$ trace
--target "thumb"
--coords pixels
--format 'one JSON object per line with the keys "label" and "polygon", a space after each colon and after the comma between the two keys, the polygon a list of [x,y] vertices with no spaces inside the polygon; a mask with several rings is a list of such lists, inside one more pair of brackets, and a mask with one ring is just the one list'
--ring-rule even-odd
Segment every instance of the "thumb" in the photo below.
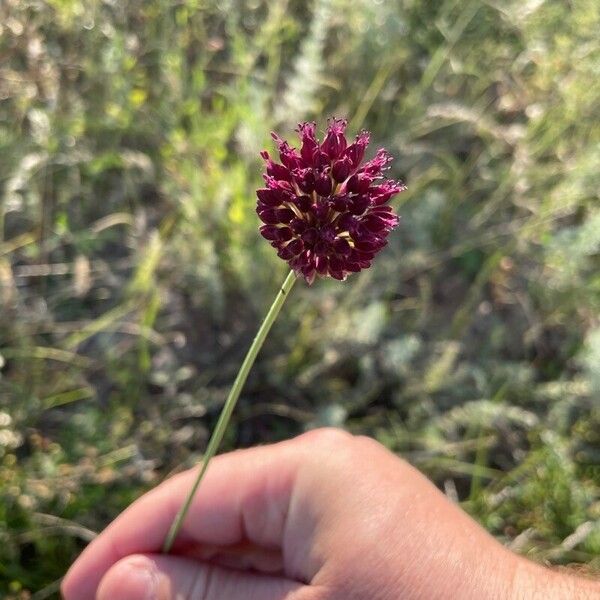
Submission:
{"label": "thumb", "polygon": [[[314,595],[308,586],[284,578],[228,569],[203,563],[187,558],[165,555],[138,554],[129,556],[115,563],[102,578],[96,596],[98,600],[255,600],[310,600]],[[69,599],[68,593],[64,596]]]}

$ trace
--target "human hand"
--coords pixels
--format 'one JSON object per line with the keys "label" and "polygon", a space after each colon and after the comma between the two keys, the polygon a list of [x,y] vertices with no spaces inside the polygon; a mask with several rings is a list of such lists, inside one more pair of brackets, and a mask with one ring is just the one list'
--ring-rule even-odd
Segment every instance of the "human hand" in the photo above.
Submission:
{"label": "human hand", "polygon": [[166,533],[194,478],[194,470],[173,477],[135,502],[86,548],[65,577],[62,588],[65,600],[174,600],[387,600],[427,598],[493,599],[514,598],[592,598],[600,590],[593,583],[552,573],[510,553],[441,493],[422,474],[372,440],[329,429],[313,431],[287,442],[225,454],[213,460],[170,555],[159,554]]}

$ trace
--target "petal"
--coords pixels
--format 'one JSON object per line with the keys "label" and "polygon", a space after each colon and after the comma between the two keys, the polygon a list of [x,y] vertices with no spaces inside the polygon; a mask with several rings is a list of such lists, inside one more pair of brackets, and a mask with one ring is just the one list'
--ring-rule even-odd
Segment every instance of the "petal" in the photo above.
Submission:
{"label": "petal", "polygon": [[331,160],[327,154],[321,151],[318,151],[314,154],[312,163],[313,167],[318,170],[321,170],[329,166],[331,162]]}
{"label": "petal", "polygon": [[291,252],[292,252],[294,256],[298,255],[302,253],[304,249],[304,245],[301,239],[294,239],[287,245],[287,249]]}
{"label": "petal", "polygon": [[315,178],[314,173],[312,168],[308,168],[304,169],[299,169],[294,172],[294,177],[299,189],[306,194],[310,194],[314,191],[315,187]]}
{"label": "petal", "polygon": [[348,231],[352,234],[355,229],[358,222],[356,217],[348,213],[342,213],[334,222],[340,232]]}
{"label": "petal", "polygon": [[345,195],[336,195],[331,197],[330,202],[331,206],[335,211],[342,212],[346,211],[348,206],[349,200],[349,196],[344,194]]}
{"label": "petal", "polygon": [[302,233],[301,237],[303,241],[307,244],[311,245],[315,243],[318,239],[319,235],[316,229],[311,227]]}
{"label": "petal", "polygon": [[369,161],[361,168],[360,172],[369,175],[377,177],[377,176],[381,175],[381,172],[392,159],[391,155],[386,151],[386,150],[382,148],[377,151],[377,152],[375,157]]}
{"label": "petal", "polygon": [[330,266],[329,274],[331,277],[337,280],[343,281],[347,278],[343,271],[334,271]]}
{"label": "petal", "polygon": [[332,169],[332,176],[336,182],[340,183],[346,180],[350,173],[352,168],[352,163],[350,159],[345,155],[342,159],[338,160],[333,164]]}
{"label": "petal", "polygon": [[275,225],[281,222],[278,217],[276,209],[258,209],[257,212],[260,219],[266,224],[271,225]]}
{"label": "petal", "polygon": [[289,168],[283,165],[281,165],[272,161],[268,161],[267,168],[267,174],[273,177],[277,180],[292,181],[292,176],[291,172]]}
{"label": "petal", "polygon": [[347,124],[347,120],[332,118],[329,122],[327,132],[324,140],[321,146],[321,150],[332,160],[336,159],[347,149],[347,141],[344,134]]}
{"label": "petal", "polygon": [[278,191],[285,194],[290,195],[294,194],[295,190],[292,186],[290,182],[282,180],[278,180],[269,175],[265,175],[264,178],[268,188],[274,190]]}
{"label": "petal", "polygon": [[363,158],[370,139],[370,134],[364,130],[358,135],[357,135],[354,143],[347,147],[345,154],[350,160],[353,169],[356,169],[360,164]]}
{"label": "petal", "polygon": [[303,263],[300,269],[303,276],[306,280],[310,286],[314,281],[316,276],[316,271],[314,263],[311,257],[310,251],[306,251],[301,255]]}
{"label": "petal", "polygon": [[358,272],[362,269],[361,268],[357,263],[349,262],[345,264],[345,270],[352,272]]}
{"label": "petal", "polygon": [[309,212],[312,206],[312,198],[306,195],[301,196],[296,196],[293,201],[296,206],[303,212]]}
{"label": "petal", "polygon": [[277,144],[279,151],[280,160],[288,169],[292,170],[299,167],[301,164],[301,158],[297,151],[290,147],[289,143],[281,138],[274,132],[272,132],[271,136]]}
{"label": "petal", "polygon": [[330,256],[329,259],[329,265],[330,271],[336,271],[340,272],[343,271],[344,262],[341,258],[334,256]]}
{"label": "petal", "polygon": [[346,188],[349,192],[362,194],[367,192],[371,184],[373,179],[368,175],[362,173],[358,173],[349,178]]}
{"label": "petal", "polygon": [[295,218],[290,222],[290,226],[292,229],[294,233],[299,234],[303,233],[308,228],[308,224],[304,220],[299,218]]}
{"label": "petal", "polygon": [[262,236],[266,239],[270,241],[275,241],[279,239],[279,228],[274,225],[264,225],[260,227],[260,232]]}
{"label": "petal", "polygon": [[362,196],[357,196],[351,199],[348,206],[348,210],[351,214],[358,215],[363,214],[365,210],[369,207],[370,203],[369,197],[365,195],[360,195]]}
{"label": "petal", "polygon": [[289,245],[280,248],[277,253],[277,255],[281,258],[285,260],[289,260],[293,258],[295,255],[293,248],[289,248]]}
{"label": "petal", "polygon": [[343,257],[350,254],[352,249],[349,243],[346,239],[342,238],[337,238],[333,243],[333,247],[335,252]]}
{"label": "petal", "polygon": [[406,189],[406,187],[391,180],[386,180],[382,185],[372,187],[367,191],[372,199],[374,205],[382,205],[386,202],[393,196]]}
{"label": "petal", "polygon": [[321,201],[312,207],[312,213],[315,218],[319,221],[324,221],[327,217],[329,213],[330,209],[328,203]]}
{"label": "petal", "polygon": [[315,255],[318,257],[323,257],[327,255],[329,253],[329,249],[328,244],[327,244],[321,240],[315,243],[314,249]]}
{"label": "petal", "polygon": [[318,143],[315,135],[316,123],[312,122],[304,122],[299,124],[298,125],[297,130],[302,143],[300,154],[305,165],[312,164],[314,154],[318,149]]}
{"label": "petal", "polygon": [[370,253],[378,251],[382,247],[381,243],[376,242],[371,240],[359,240],[354,243],[355,252],[352,254],[355,255],[357,251]]}
{"label": "petal", "polygon": [[315,191],[321,196],[327,196],[331,194],[332,188],[332,182],[330,177],[327,173],[323,173],[315,182]]}
{"label": "petal", "polygon": [[288,227],[283,226],[285,227],[282,227],[278,228],[278,239],[281,241],[286,241],[290,240],[293,236],[293,234],[292,230]]}
{"label": "petal", "polygon": [[329,244],[333,243],[336,238],[336,233],[334,228],[331,224],[327,224],[320,228],[319,233],[322,240]]}
{"label": "petal", "polygon": [[266,188],[262,188],[256,191],[257,195],[260,202],[267,207],[274,207],[279,206],[286,200],[286,195],[282,192],[278,190],[274,190]]}
{"label": "petal", "polygon": [[288,224],[295,218],[295,214],[291,209],[285,208],[276,209],[276,215],[279,223],[283,223]]}
{"label": "petal", "polygon": [[368,214],[361,219],[361,224],[365,226],[368,230],[374,233],[379,233],[385,230],[394,226],[395,222],[393,217],[384,218],[380,216],[373,214]]}
{"label": "petal", "polygon": [[318,273],[322,275],[326,275],[328,270],[329,262],[327,257],[325,256],[318,256],[315,260],[315,267]]}

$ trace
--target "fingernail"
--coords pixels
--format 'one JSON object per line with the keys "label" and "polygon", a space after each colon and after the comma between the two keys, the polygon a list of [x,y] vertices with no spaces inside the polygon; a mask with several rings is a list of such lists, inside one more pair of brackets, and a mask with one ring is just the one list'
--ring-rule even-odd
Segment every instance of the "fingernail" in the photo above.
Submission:
{"label": "fingernail", "polygon": [[141,556],[135,556],[121,561],[112,567],[100,583],[97,595],[97,600],[158,600],[158,572],[154,563],[151,559]]}

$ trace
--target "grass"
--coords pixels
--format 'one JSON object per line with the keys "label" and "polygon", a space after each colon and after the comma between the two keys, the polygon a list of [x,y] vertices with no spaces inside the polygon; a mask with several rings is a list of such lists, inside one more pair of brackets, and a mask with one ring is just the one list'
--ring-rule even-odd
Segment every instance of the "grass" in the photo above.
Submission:
{"label": "grass", "polygon": [[288,136],[298,120],[347,115],[353,129],[370,128],[375,145],[386,145],[395,157],[392,176],[404,178],[410,188],[395,203],[404,221],[373,268],[341,284],[325,281],[295,291],[251,373],[225,441],[226,449],[284,439],[311,427],[332,424],[372,436],[412,461],[505,544],[536,560],[597,572],[600,568],[600,217],[599,206],[600,91],[598,83],[600,9],[594,1],[520,3],[446,0],[437,3],[331,0],[237,3],[152,0],[117,3],[76,0],[35,3],[11,0],[0,5],[0,597],[52,597],[55,582],[90,538],[131,501],[173,471],[199,460],[247,346],[286,269],[258,235],[253,192],[260,183],[259,149],[270,146],[270,129]]}

